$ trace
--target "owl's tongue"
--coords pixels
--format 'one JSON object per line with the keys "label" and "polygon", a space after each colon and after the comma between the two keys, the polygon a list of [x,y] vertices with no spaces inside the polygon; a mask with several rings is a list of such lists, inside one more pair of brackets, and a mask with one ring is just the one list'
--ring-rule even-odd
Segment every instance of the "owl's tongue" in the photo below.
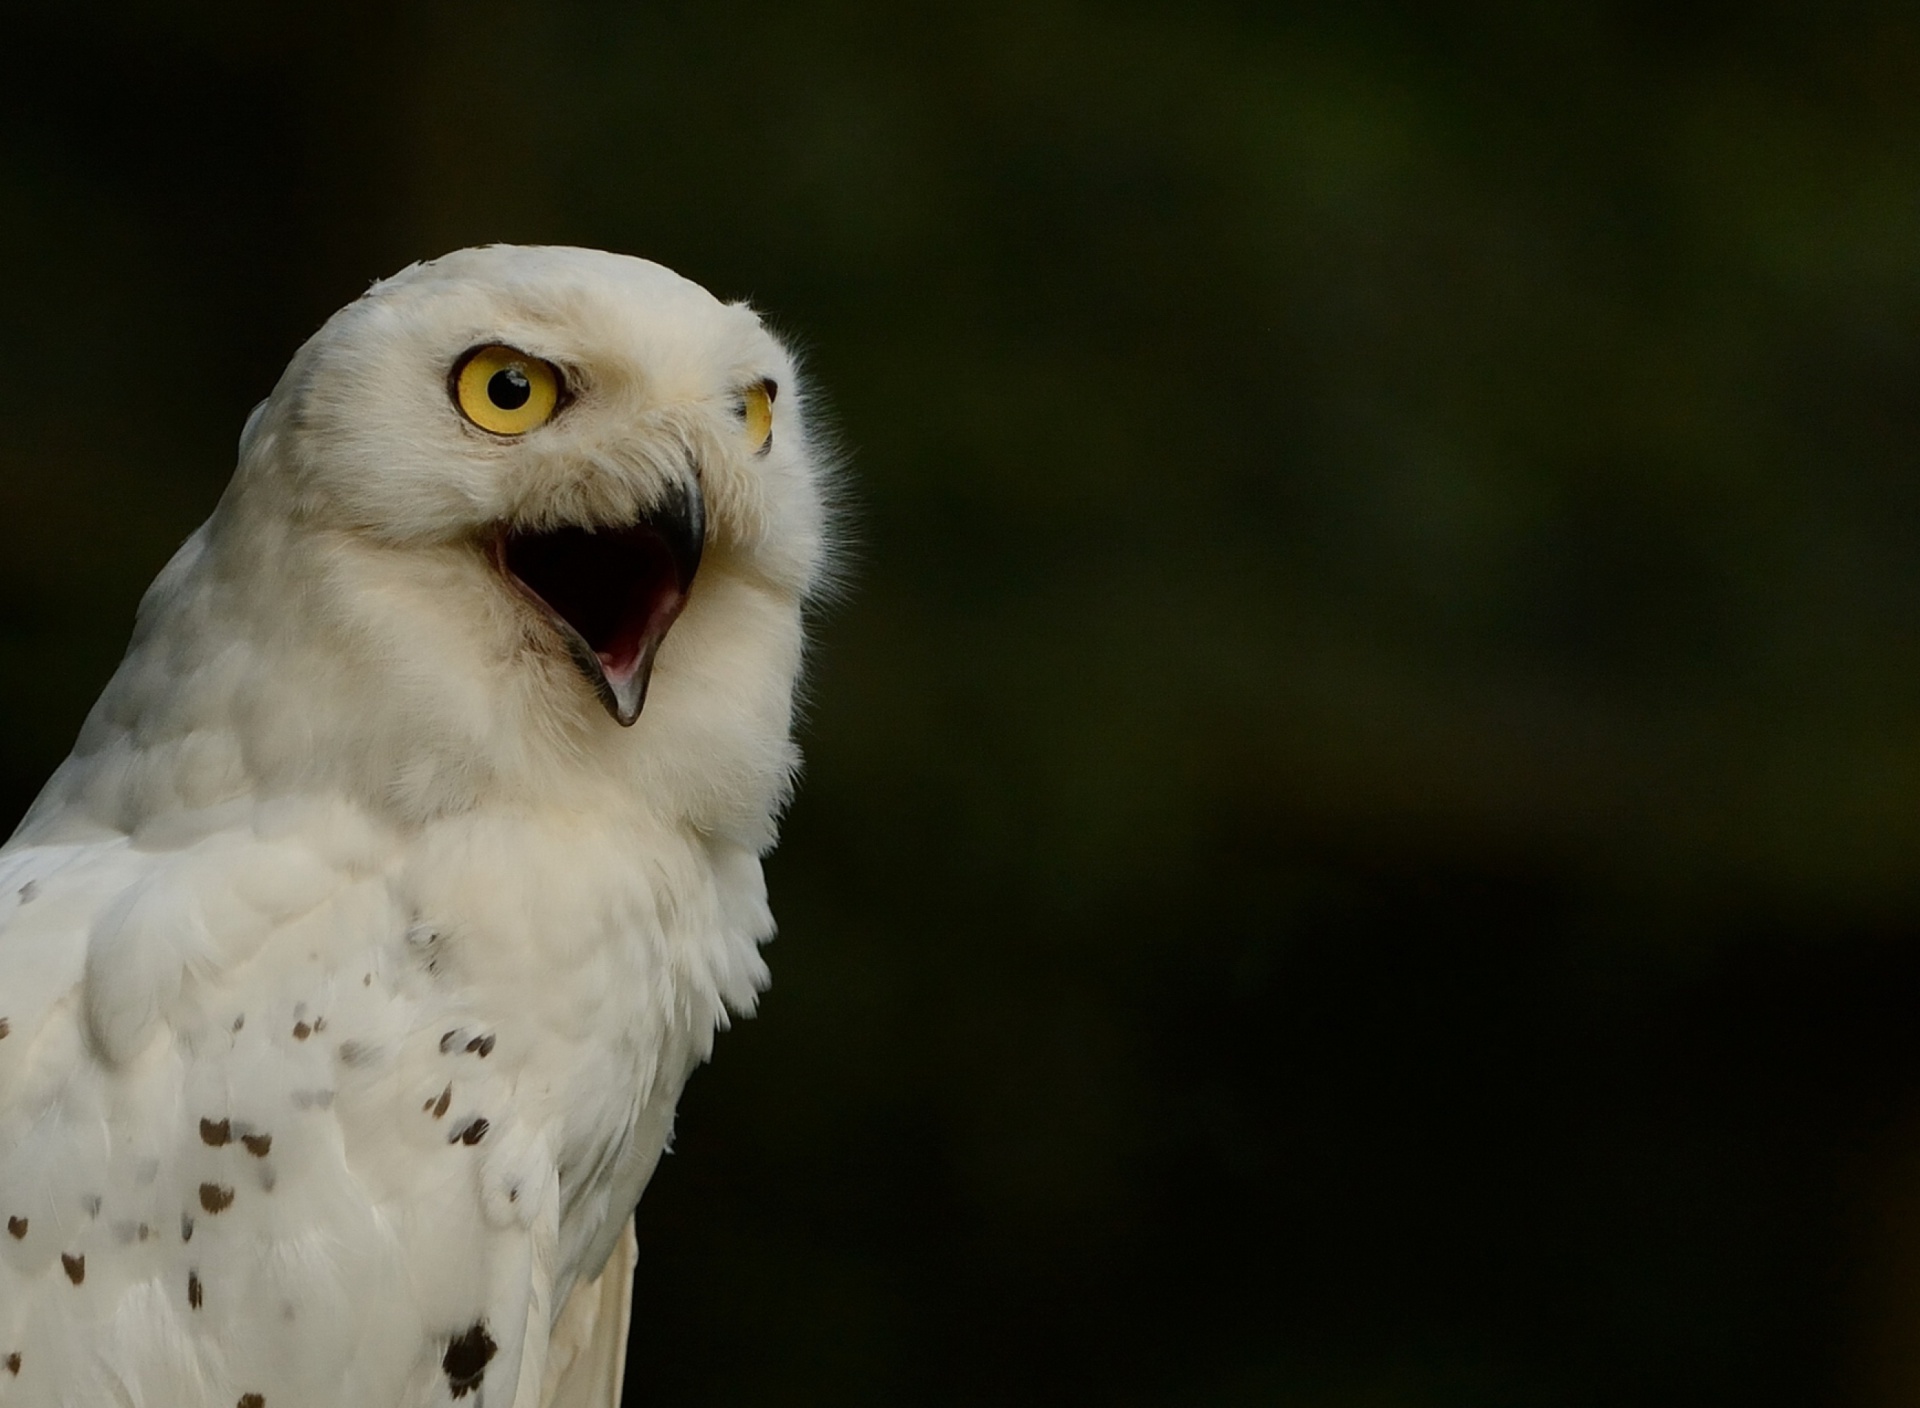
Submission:
{"label": "owl's tongue", "polygon": [[630,526],[593,529],[572,526],[543,532],[507,532],[500,541],[497,560],[508,577],[554,623],[580,668],[614,718],[624,726],[634,723],[643,707],[654,656],[685,602],[699,563],[704,535],[704,516],[698,491],[689,489]]}

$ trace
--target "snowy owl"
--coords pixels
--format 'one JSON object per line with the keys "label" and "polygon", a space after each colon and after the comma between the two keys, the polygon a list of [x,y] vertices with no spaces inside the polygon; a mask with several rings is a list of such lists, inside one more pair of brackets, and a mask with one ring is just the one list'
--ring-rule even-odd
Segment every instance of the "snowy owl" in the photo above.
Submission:
{"label": "snowy owl", "polygon": [[666,1144],[682,1082],[767,981],[758,946],[773,933],[761,868],[797,763],[790,732],[805,603],[821,578],[829,534],[821,468],[790,357],[755,315],[652,263],[582,249],[493,247],[450,254],[381,282],[325,323],[246,424],[230,489],[146,594],[128,654],[0,861],[0,1405],[256,1408],[616,1404],[634,1259],[630,1214]]}

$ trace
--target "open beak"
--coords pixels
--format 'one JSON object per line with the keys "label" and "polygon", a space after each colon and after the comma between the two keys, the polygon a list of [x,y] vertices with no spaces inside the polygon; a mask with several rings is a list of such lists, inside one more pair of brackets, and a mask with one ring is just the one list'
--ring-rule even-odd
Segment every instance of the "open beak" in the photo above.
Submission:
{"label": "open beak", "polygon": [[623,726],[633,725],[643,709],[656,652],[685,603],[701,558],[705,532],[704,503],[697,484],[685,482],[632,525],[599,528],[565,527],[548,531],[503,530],[494,540],[493,559],[506,580],[549,621],[612,717]]}

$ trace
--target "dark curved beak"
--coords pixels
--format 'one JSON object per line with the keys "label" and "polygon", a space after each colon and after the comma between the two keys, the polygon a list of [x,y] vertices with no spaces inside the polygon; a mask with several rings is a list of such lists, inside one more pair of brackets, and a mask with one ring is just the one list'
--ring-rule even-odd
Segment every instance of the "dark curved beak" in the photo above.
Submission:
{"label": "dark curved beak", "polygon": [[657,650],[686,603],[702,554],[705,536],[704,501],[697,483],[689,479],[678,484],[634,524],[611,527],[570,527],[538,532],[507,529],[496,540],[494,558],[503,575],[550,623],[611,716],[622,726],[632,726],[643,709]]}

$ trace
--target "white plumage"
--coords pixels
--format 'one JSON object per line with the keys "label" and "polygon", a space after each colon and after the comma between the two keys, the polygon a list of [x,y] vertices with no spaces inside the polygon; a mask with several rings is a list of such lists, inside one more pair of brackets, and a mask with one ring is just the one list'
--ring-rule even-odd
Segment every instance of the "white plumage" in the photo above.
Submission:
{"label": "white plumage", "polygon": [[0,1405],[289,1408],[323,1405],[617,1403],[632,1261],[629,1215],[666,1143],[679,1090],[731,1010],[748,1011],[767,976],[757,948],[773,932],[760,867],[797,760],[789,735],[805,601],[823,569],[827,515],[791,360],[755,316],[648,262],[582,250],[491,247],[411,267],[341,311],[303,348],[245,429],[233,485],[144,599],[131,649],[0,865]]}

